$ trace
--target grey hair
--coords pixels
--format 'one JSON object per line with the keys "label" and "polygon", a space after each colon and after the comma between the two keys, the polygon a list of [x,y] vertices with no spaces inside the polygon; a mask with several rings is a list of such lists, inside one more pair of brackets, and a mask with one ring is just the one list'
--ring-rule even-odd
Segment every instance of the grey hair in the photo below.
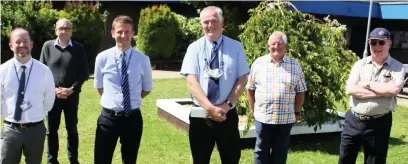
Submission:
{"label": "grey hair", "polygon": [[219,21],[223,21],[224,17],[223,19],[223,13],[222,9],[216,6],[207,6],[209,7],[205,7],[200,13],[200,19],[202,19],[203,13],[207,10],[215,10],[217,17],[217,18]]}
{"label": "grey hair", "polygon": [[55,27],[56,27],[59,22],[66,22],[71,26],[72,26],[72,22],[69,20],[65,18],[61,18],[56,22]]}
{"label": "grey hair", "polygon": [[271,41],[274,36],[281,36],[281,39],[286,46],[288,44],[287,39],[287,38],[286,34],[280,31],[274,31],[270,36],[268,42]]}

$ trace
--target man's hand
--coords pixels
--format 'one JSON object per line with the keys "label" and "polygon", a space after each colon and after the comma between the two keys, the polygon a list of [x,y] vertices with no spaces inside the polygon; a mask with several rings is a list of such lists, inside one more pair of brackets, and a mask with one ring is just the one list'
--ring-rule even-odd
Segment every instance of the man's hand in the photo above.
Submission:
{"label": "man's hand", "polygon": [[60,88],[62,91],[62,95],[67,97],[71,95],[73,93],[73,89],[71,88],[66,88],[60,87]]}
{"label": "man's hand", "polygon": [[57,98],[61,99],[65,99],[73,93],[73,89],[71,88],[69,88],[59,87],[55,89]]}
{"label": "man's hand", "polygon": [[211,119],[218,122],[222,122],[226,120],[226,115],[229,109],[229,107],[228,105],[224,103],[224,104],[219,105],[210,107],[208,110],[208,114]]}
{"label": "man's hand", "polygon": [[254,119],[254,110],[250,110],[250,115],[251,119]]}
{"label": "man's hand", "polygon": [[65,96],[62,94],[63,92],[61,88],[59,87],[57,88],[55,88],[56,96],[57,98],[61,99],[65,99],[68,97],[66,96]]}

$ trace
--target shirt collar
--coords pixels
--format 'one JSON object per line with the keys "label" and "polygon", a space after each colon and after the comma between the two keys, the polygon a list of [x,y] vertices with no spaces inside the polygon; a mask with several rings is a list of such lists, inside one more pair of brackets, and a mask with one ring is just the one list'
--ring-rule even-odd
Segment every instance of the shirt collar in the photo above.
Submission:
{"label": "shirt collar", "polygon": [[[221,46],[220,45],[223,40],[223,36],[222,34],[218,40],[216,40],[217,44],[217,46]],[[207,39],[209,38],[205,37],[205,40],[207,44],[211,45],[211,49],[213,45],[213,42]]]}
{"label": "shirt collar", "polygon": [[26,70],[29,70],[31,68],[33,61],[32,57],[30,57],[30,59],[24,64],[20,63],[16,58],[14,58],[14,62],[13,63],[16,67],[17,70],[19,70],[23,65],[26,66]]}
{"label": "shirt collar", "polygon": [[68,45],[71,46],[72,48],[73,45],[71,40],[70,38],[67,46],[63,47],[59,42],[59,39],[57,38],[54,43],[54,46],[58,46],[57,45],[62,48],[66,48]]}
{"label": "shirt collar", "polygon": [[[288,58],[285,54],[282,59],[279,63],[284,62],[288,62]],[[265,55],[267,56],[267,60],[270,62],[274,62],[272,60],[272,58],[270,54]]]}
{"label": "shirt collar", "polygon": [[[116,55],[120,56],[123,52],[119,49],[119,48],[115,46],[114,49],[115,56]],[[129,57],[131,53],[133,48],[131,47],[127,49],[124,53],[125,53],[127,57]]]}
{"label": "shirt collar", "polygon": [[[391,58],[393,58],[389,55],[391,54],[389,54],[386,59],[385,63],[384,64],[392,65],[391,64]],[[368,56],[370,57],[367,57],[366,64],[372,64],[373,60],[372,62],[372,56]]]}

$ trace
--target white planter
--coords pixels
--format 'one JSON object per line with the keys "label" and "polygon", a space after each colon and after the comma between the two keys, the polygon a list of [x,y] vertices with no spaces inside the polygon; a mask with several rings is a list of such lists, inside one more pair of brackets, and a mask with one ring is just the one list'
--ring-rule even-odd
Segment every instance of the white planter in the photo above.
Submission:
{"label": "white planter", "polygon": [[[158,115],[162,118],[170,122],[175,126],[184,130],[188,131],[189,123],[189,118],[190,112],[195,112],[205,114],[206,112],[201,108],[192,107],[192,105],[184,105],[187,104],[192,104],[192,100],[187,98],[185,99],[159,99],[155,102],[158,110]],[[333,124],[331,121],[326,123],[321,126],[321,129],[318,128],[317,131],[314,131],[314,127],[309,127],[306,125],[299,125],[295,124],[292,129],[291,135],[306,134],[319,133],[326,133],[341,132],[343,128],[344,122],[344,113],[339,112],[339,117],[343,118]],[[240,123],[239,128],[241,134],[241,138],[255,138],[256,136],[255,127],[253,126],[249,129],[248,133],[244,136],[242,135],[245,125]]]}

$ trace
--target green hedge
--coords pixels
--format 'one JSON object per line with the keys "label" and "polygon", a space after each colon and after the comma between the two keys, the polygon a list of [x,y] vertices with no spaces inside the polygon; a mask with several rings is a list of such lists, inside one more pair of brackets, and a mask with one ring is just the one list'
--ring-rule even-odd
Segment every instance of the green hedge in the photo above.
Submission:
{"label": "green hedge", "polygon": [[150,56],[151,60],[157,60],[170,59],[174,51],[176,44],[176,36],[179,35],[179,26],[174,14],[167,5],[155,5],[141,10],[140,15],[138,26],[138,30],[136,40],[136,46],[140,51],[149,56]]}
{"label": "green hedge", "polygon": [[[100,39],[103,33],[105,17],[98,11],[100,6],[97,2],[96,5],[88,4],[77,2],[67,3],[66,7],[62,10],[53,10],[51,1],[28,1],[24,2],[20,1],[7,1],[2,2],[1,9],[2,12],[1,17],[1,39],[2,43],[8,43],[11,29],[15,27],[21,27],[26,28],[29,32],[34,44],[32,52],[32,56],[38,60],[42,46],[45,41],[56,38],[54,27],[56,21],[60,18],[68,18],[73,24],[73,34],[72,39],[77,41],[83,44],[90,59],[96,56],[97,47],[99,46]],[[4,62],[13,57],[13,53],[9,49],[8,44],[2,44],[1,46],[2,50],[1,61]],[[91,59],[88,63],[92,63]]]}

